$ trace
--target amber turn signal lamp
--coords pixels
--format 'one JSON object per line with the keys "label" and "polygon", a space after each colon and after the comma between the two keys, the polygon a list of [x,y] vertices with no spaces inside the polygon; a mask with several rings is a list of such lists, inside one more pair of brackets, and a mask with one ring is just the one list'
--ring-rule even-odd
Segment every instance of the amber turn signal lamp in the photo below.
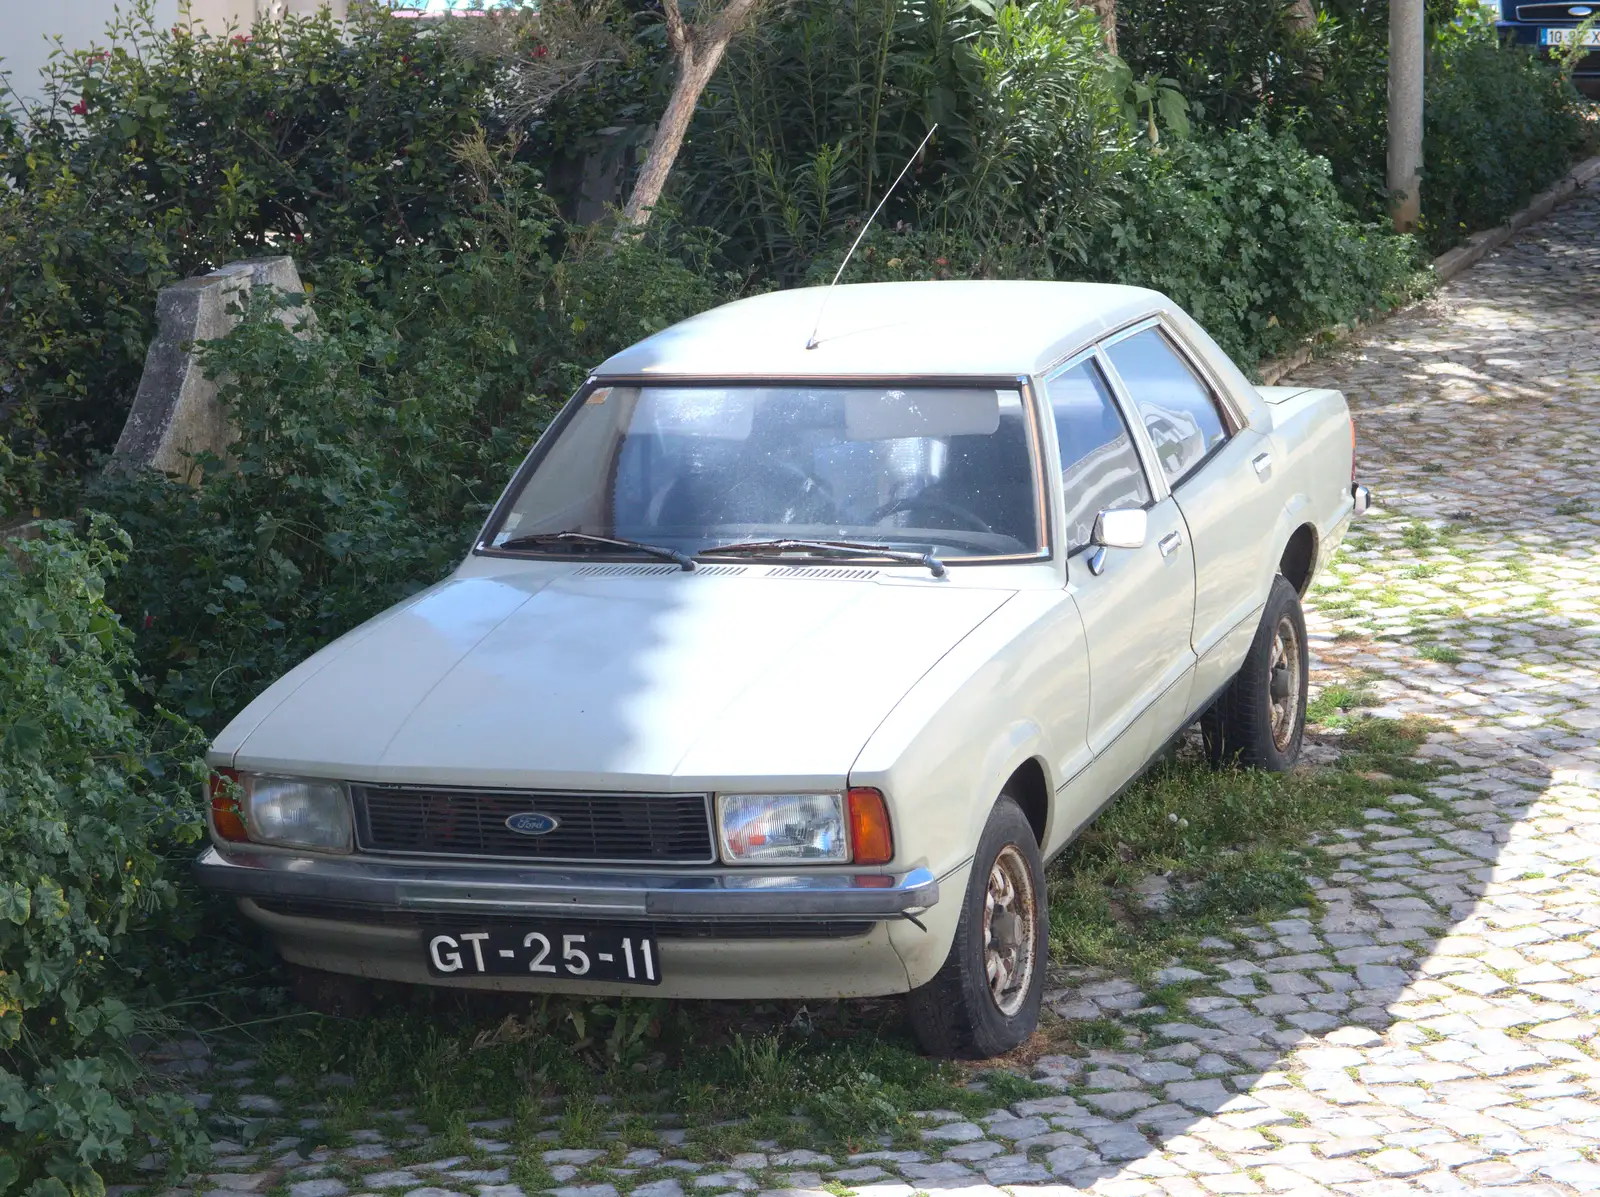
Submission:
{"label": "amber turn signal lamp", "polygon": [[893,858],[893,842],[886,802],[880,791],[872,788],[851,788],[848,793],[848,799],[853,863],[859,865],[886,865]]}
{"label": "amber turn signal lamp", "polygon": [[238,771],[231,769],[220,769],[212,772],[209,784],[212,823],[219,837],[230,842],[248,842],[248,835],[234,793],[239,780]]}

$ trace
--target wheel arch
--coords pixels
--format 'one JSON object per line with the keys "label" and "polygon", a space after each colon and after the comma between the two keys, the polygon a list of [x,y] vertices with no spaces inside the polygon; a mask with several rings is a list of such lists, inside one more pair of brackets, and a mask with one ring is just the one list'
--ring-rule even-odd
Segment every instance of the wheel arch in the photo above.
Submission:
{"label": "wheel arch", "polygon": [[1051,796],[1045,764],[1038,756],[1030,756],[1018,765],[1001,788],[1000,792],[1013,798],[1023,811],[1042,851],[1047,839],[1051,809]]}
{"label": "wheel arch", "polygon": [[1279,559],[1277,572],[1286,578],[1300,596],[1304,598],[1316,568],[1318,535],[1314,524],[1308,521],[1299,525],[1290,535]]}

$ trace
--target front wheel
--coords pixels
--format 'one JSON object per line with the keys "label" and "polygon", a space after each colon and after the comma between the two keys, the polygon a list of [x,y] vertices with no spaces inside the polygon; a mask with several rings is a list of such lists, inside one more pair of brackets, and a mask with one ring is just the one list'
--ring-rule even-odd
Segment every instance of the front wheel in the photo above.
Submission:
{"label": "front wheel", "polygon": [[1043,994],[1047,947],[1046,893],[1042,858],[1030,824],[1015,799],[1003,794],[993,807],[976,852],[954,941],[947,960],[933,979],[909,994],[911,1028],[921,1048],[932,1056],[981,1060],[1006,1053],[1028,1039],[1036,1028]]}
{"label": "front wheel", "polygon": [[1305,725],[1309,662],[1304,619],[1297,591],[1284,577],[1275,577],[1257,634],[1238,674],[1203,719],[1203,731],[1213,763],[1237,763],[1279,773],[1291,769],[1300,755]]}

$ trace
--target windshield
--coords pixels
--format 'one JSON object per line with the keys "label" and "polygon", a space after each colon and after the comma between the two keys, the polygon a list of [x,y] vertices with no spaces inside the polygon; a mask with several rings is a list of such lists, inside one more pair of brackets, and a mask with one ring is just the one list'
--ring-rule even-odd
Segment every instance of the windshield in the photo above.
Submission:
{"label": "windshield", "polygon": [[[523,538],[561,530],[642,541],[691,553],[714,550],[715,546],[770,538],[855,541],[954,558],[1034,554],[1042,548],[1034,453],[1021,393],[1015,389],[922,386],[854,387],[787,385],[602,386],[587,395],[550,440],[490,535],[490,544],[517,547]],[[528,544],[538,553],[594,552],[596,546]]]}

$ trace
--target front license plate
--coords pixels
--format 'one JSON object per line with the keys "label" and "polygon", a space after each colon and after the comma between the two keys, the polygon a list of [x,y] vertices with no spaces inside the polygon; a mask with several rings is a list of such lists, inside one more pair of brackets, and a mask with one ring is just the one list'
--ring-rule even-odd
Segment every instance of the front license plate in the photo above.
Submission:
{"label": "front license plate", "polygon": [[656,986],[661,980],[659,948],[653,936],[633,931],[555,925],[512,928],[466,928],[457,932],[429,934],[426,949],[428,971],[437,978],[488,975],[573,980],[596,980]]}
{"label": "front license plate", "polygon": [[[1562,29],[1546,28],[1541,30],[1541,40],[1543,45],[1569,45],[1573,43],[1578,29]],[[1583,45],[1600,47],[1600,28],[1592,28],[1586,32]]]}

